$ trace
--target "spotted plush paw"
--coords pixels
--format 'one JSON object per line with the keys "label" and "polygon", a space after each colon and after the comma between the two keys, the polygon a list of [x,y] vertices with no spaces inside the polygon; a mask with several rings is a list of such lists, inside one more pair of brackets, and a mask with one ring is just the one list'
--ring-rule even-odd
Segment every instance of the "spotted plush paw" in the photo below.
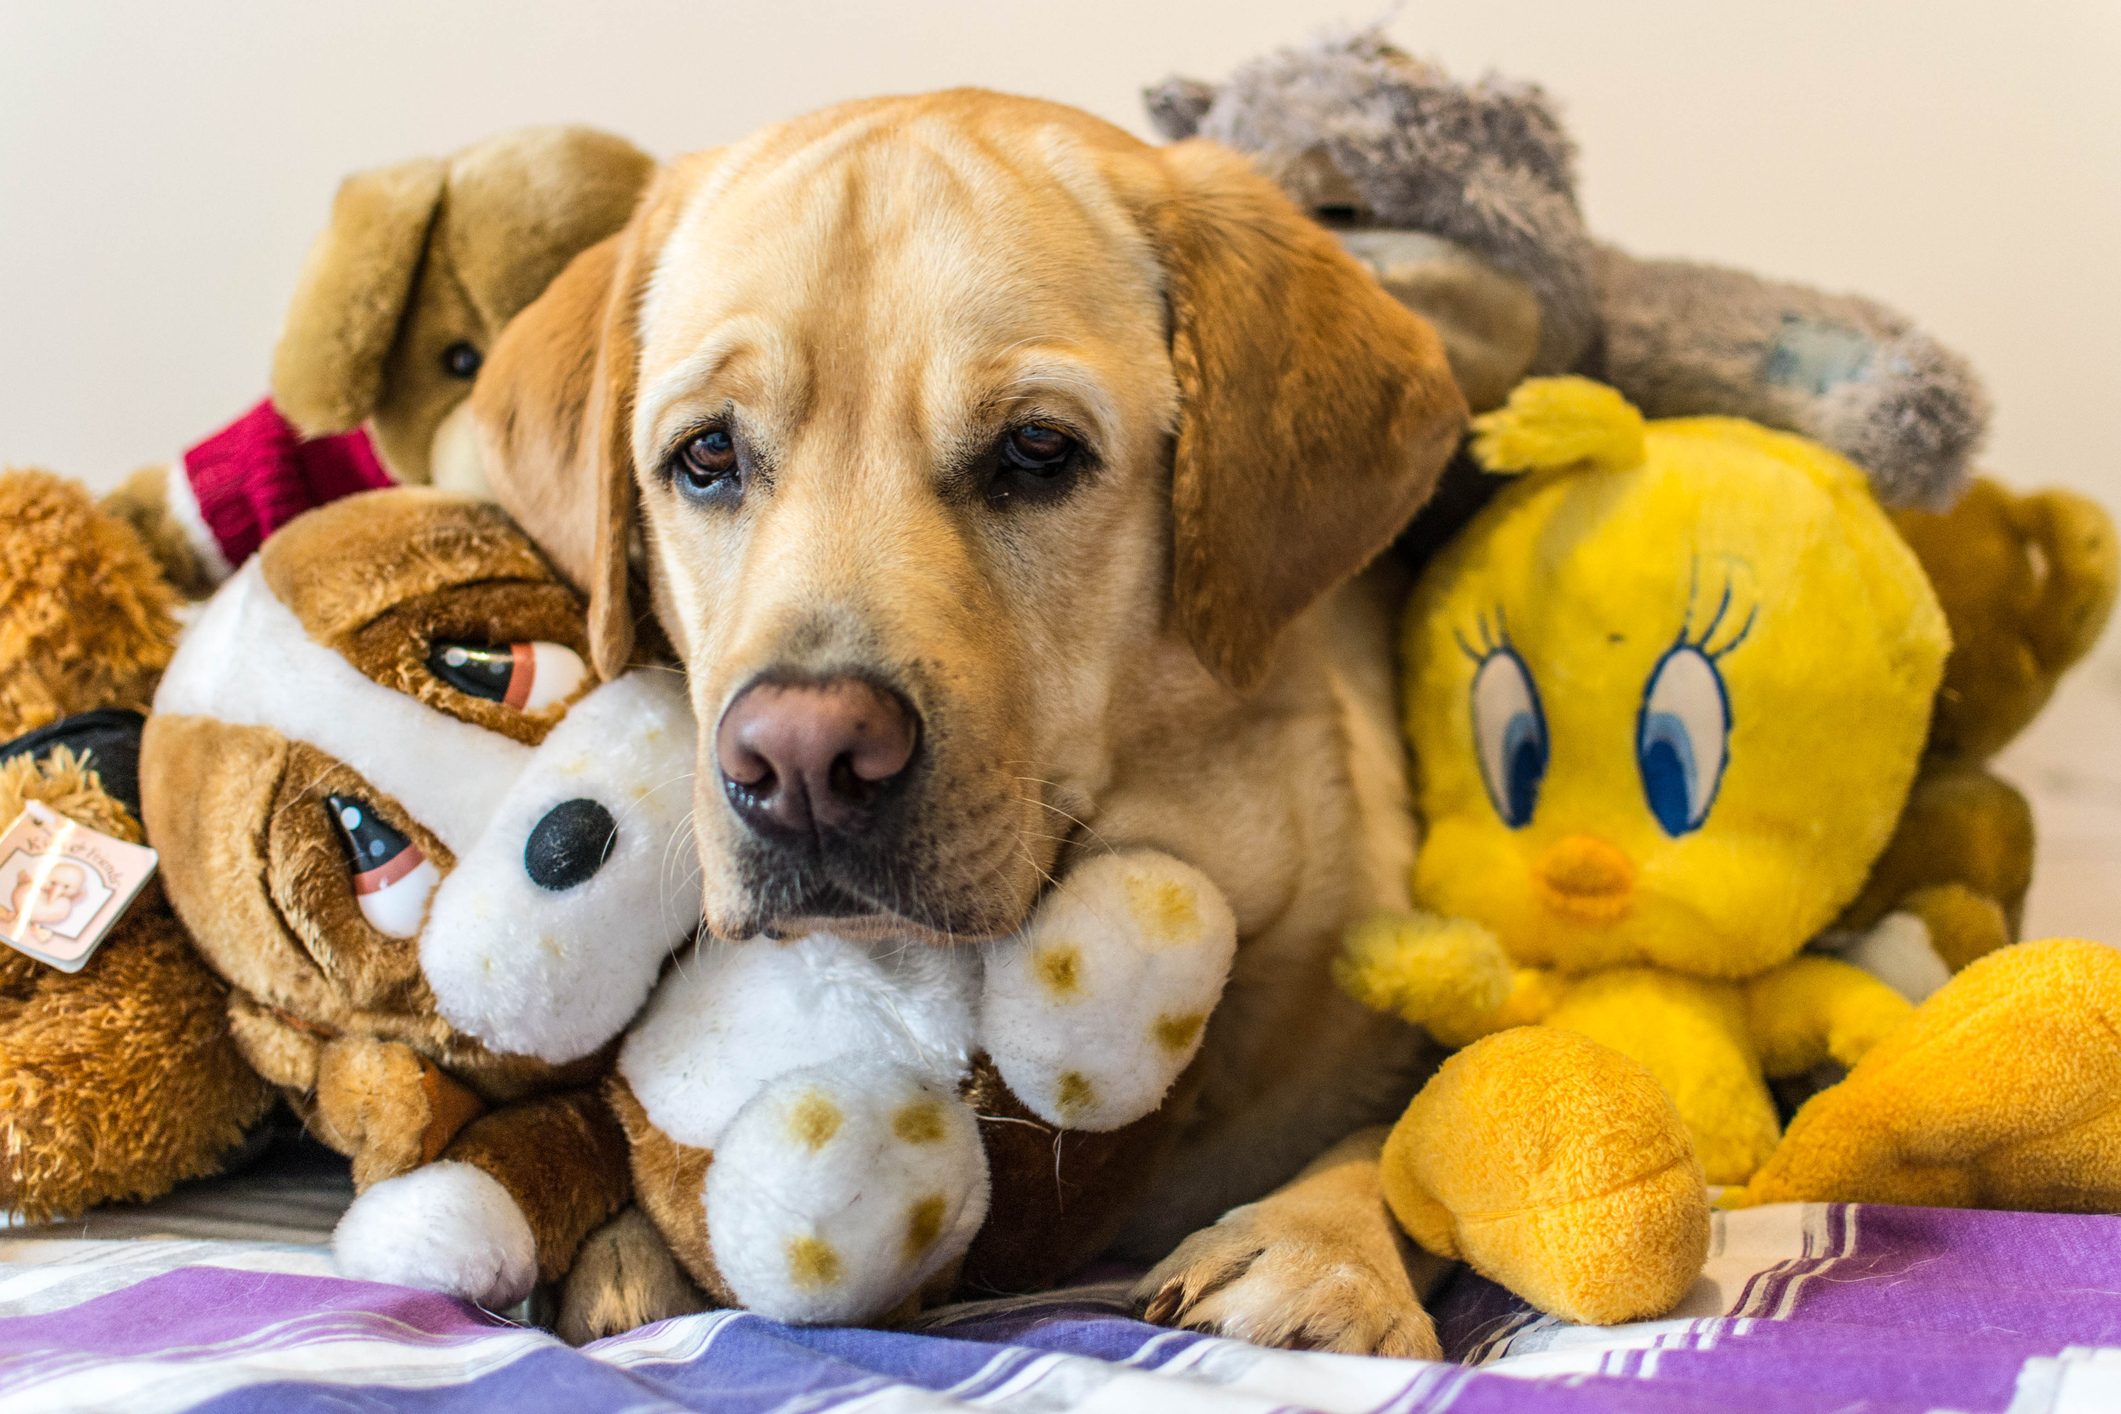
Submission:
{"label": "spotted plush paw", "polygon": [[334,1232],[333,1247],[338,1269],[347,1277],[426,1289],[466,1299],[492,1311],[513,1305],[531,1293],[538,1271],[535,1240],[526,1218],[510,1194],[492,1176],[467,1163],[443,1160],[371,1186],[349,1207]]}
{"label": "spotted plush paw", "polygon": [[1202,873],[1163,854],[1138,850],[1091,859],[1071,872],[1018,935],[988,951],[981,1011],[981,1040],[1011,1091],[1039,1116],[1061,1127],[1097,1131],[1116,1129],[1153,1111],[1198,1050],[1208,1017],[1218,1001],[1235,951],[1235,921],[1219,890]]}
{"label": "spotted plush paw", "polygon": [[844,1324],[872,1320],[894,1309],[966,1249],[987,1212],[988,1176],[976,1119],[951,1092],[904,1066],[853,1061],[789,1072],[758,1091],[722,1132],[703,1189],[715,1265],[744,1306],[778,1320],[804,1324]]}

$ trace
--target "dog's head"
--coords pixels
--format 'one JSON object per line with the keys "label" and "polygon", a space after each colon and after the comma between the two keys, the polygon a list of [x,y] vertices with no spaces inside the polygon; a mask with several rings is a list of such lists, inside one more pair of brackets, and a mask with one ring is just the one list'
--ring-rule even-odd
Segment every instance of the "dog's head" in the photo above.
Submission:
{"label": "dog's head", "polygon": [[628,555],[638,531],[654,608],[687,665],[703,745],[697,804],[708,925],[725,936],[822,925],[947,939],[1005,934],[1025,915],[1072,830],[1112,782],[1119,738],[1198,731],[1200,713],[1267,678],[1281,629],[1385,546],[1425,496],[1465,416],[1436,338],[1236,155],[1200,143],[1155,150],[1086,115],[1047,103],[965,91],[844,105],[677,163],[658,177],[625,232],[582,255],[501,339],[475,393],[474,411],[496,493],[590,595],[593,660],[608,675],[626,662],[634,619]]}

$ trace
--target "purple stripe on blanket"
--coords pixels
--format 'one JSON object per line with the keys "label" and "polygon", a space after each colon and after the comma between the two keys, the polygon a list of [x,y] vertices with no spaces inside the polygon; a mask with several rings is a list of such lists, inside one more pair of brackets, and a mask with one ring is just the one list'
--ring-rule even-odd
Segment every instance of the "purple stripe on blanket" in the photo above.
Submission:
{"label": "purple stripe on blanket", "polygon": [[[1109,1287],[935,1314],[924,1333],[787,1328],[735,1312],[689,1317],[576,1351],[438,1297],[362,1283],[192,1267],[49,1314],[0,1320],[0,1405],[60,1363],[139,1357],[157,1394],[202,1382],[187,1408],[228,1414],[291,1410],[493,1411],[826,1411],[863,1399],[912,1408],[956,1400],[1007,1413],[1099,1407],[1301,1408],[1308,1399],[1338,1409],[1389,1409],[1414,1414],[1728,1414],[1763,1409],[1809,1414],[1857,1408],[1873,1414],[2058,1408],[2121,1408],[2121,1347],[2121,1317],[2121,1219],[1891,1208],[1789,1208],[1732,1218],[1689,1309],[1697,1315],[1606,1331],[1545,1321],[1481,1278],[1461,1273],[1432,1302],[1450,1354],[1470,1365],[1257,1355],[1226,1342],[1139,1324]],[[241,1368],[259,1381],[238,1388],[202,1376]]]}
{"label": "purple stripe on blanket", "polygon": [[1801,1320],[1854,1320],[1870,1326],[1961,1333],[2002,1332],[2060,1344],[2093,1346],[2121,1343],[2121,1222],[2111,1217],[1865,1206],[1836,1211],[1853,1214],[1856,1235],[1853,1254],[1834,1262],[1830,1279],[1807,1282],[1800,1291],[1795,1316]]}
{"label": "purple stripe on blanket", "polygon": [[407,1339],[446,1340],[482,1335],[509,1324],[448,1297],[406,1288],[332,1278],[251,1272],[217,1267],[187,1267],[164,1273],[59,1311],[0,1320],[0,1364],[16,1357],[59,1351],[104,1356],[157,1355],[179,1346],[206,1346],[253,1335],[281,1321],[335,1311],[381,1316],[405,1326]]}
{"label": "purple stripe on blanket", "polygon": [[452,1410],[473,1414],[531,1414],[535,1411],[567,1411],[571,1414],[641,1414],[660,1409],[746,1409],[746,1404],[687,1405],[669,1400],[653,1382],[583,1359],[563,1346],[531,1354],[472,1381],[420,1389],[390,1388],[359,1384],[282,1381],[249,1386],[192,1407],[186,1414],[293,1414],[314,1409],[319,1414],[448,1414]]}

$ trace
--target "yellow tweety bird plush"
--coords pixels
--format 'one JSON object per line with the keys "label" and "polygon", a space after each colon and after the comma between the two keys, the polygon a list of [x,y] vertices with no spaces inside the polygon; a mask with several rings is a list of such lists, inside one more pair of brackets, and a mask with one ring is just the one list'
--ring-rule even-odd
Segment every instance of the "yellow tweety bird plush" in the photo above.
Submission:
{"label": "yellow tweety bird plush", "polygon": [[[1871,498],[1861,471],[1815,443],[1732,418],[1645,421],[1613,389],[1576,377],[1521,383],[1505,407],[1476,421],[1475,455],[1492,470],[1521,472],[1428,568],[1408,607],[1404,629],[1405,710],[1427,835],[1413,871],[1417,916],[1375,918],[1352,933],[1339,978],[1354,995],[1462,1047],[1406,1112],[1383,1153],[1385,1195],[1404,1227],[1429,1250],[1465,1259],[1544,1309],[1580,1321],[1634,1320],[1670,1309],[1698,1271],[1708,1226],[1703,1184],[1744,1185],[1727,1203],[1787,1197],[1964,1202],[1991,1196],[2003,1095],[1966,1092],[1968,1052],[2009,1013],[2060,1008],[2085,1025],[2050,1048],[2087,1107],[2121,1098],[2121,1053],[2090,1041],[2098,1017],[2121,1019],[2121,959],[2094,944],[2030,944],[1984,959],[1917,1014],[1890,988],[1846,962],[1800,950],[1853,899],[1893,831],[1914,776],[1950,642],[1944,616],[1919,562]],[[1785,1142],[1766,1082],[1831,1060],[1857,1069],[1801,1112]],[[2084,1138],[2084,1110],[2048,1116],[2049,1132],[2072,1132],[2071,1163],[2121,1155],[2111,1137]],[[1950,1113],[1941,1146],[1908,1086]],[[1890,1035],[1891,1074],[1858,1063]]]}

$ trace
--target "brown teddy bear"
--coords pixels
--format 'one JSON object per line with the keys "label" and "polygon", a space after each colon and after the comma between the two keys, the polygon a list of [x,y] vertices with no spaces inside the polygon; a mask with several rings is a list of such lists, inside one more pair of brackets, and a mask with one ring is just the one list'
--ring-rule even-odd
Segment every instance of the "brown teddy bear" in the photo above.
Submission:
{"label": "brown teddy bear", "polygon": [[202,596],[284,521],[335,496],[391,484],[435,484],[481,495],[484,482],[463,406],[482,358],[502,329],[579,252],[620,228],[653,169],[653,160],[620,138],[581,127],[537,127],[492,137],[445,159],[421,158],[347,178],[299,278],[272,366],[272,399],[169,465],[143,469],[106,499],[106,508],[134,525],[185,593]]}
{"label": "brown teddy bear", "polygon": [[1918,999],[1976,959],[2017,940],[2034,859],[2034,825],[2029,805],[2017,789],[1991,772],[1986,764],[2041,711],[2064,672],[2089,652],[2107,622],[2121,579],[2121,552],[2111,517],[2095,502],[2063,490],[2017,493],[1981,477],[1950,511],[1901,510],[1893,519],[1924,565],[1946,614],[1954,644],[1935,703],[1924,760],[1896,833],[1836,929],[1857,936],[1851,955]]}
{"label": "brown teddy bear", "polygon": [[589,671],[583,602],[495,506],[428,488],[396,488],[340,499],[290,522],[207,601],[168,666],[145,730],[140,767],[143,814],[170,898],[214,972],[228,984],[227,1021],[243,1059],[284,1094],[318,1138],[351,1157],[358,1197],[334,1236],[341,1271],[508,1306],[564,1272],[583,1238],[629,1198],[625,1135],[597,1092],[616,1038],[699,916],[698,880],[668,865],[687,815],[696,730],[678,677],[648,669],[598,683]]}
{"label": "brown teddy bear", "polygon": [[[79,971],[68,973],[0,945],[0,1207],[38,1221],[76,1216],[98,1202],[156,1197],[179,1180],[213,1172],[271,1105],[274,1094],[243,1061],[227,1028],[227,990],[196,955],[158,885],[151,882]],[[135,767],[142,716],[175,646],[175,594],[131,528],[96,509],[83,487],[47,473],[14,470],[0,476],[0,519],[10,530],[0,545],[0,739],[0,829],[15,821],[30,800],[129,844],[141,840]]]}

